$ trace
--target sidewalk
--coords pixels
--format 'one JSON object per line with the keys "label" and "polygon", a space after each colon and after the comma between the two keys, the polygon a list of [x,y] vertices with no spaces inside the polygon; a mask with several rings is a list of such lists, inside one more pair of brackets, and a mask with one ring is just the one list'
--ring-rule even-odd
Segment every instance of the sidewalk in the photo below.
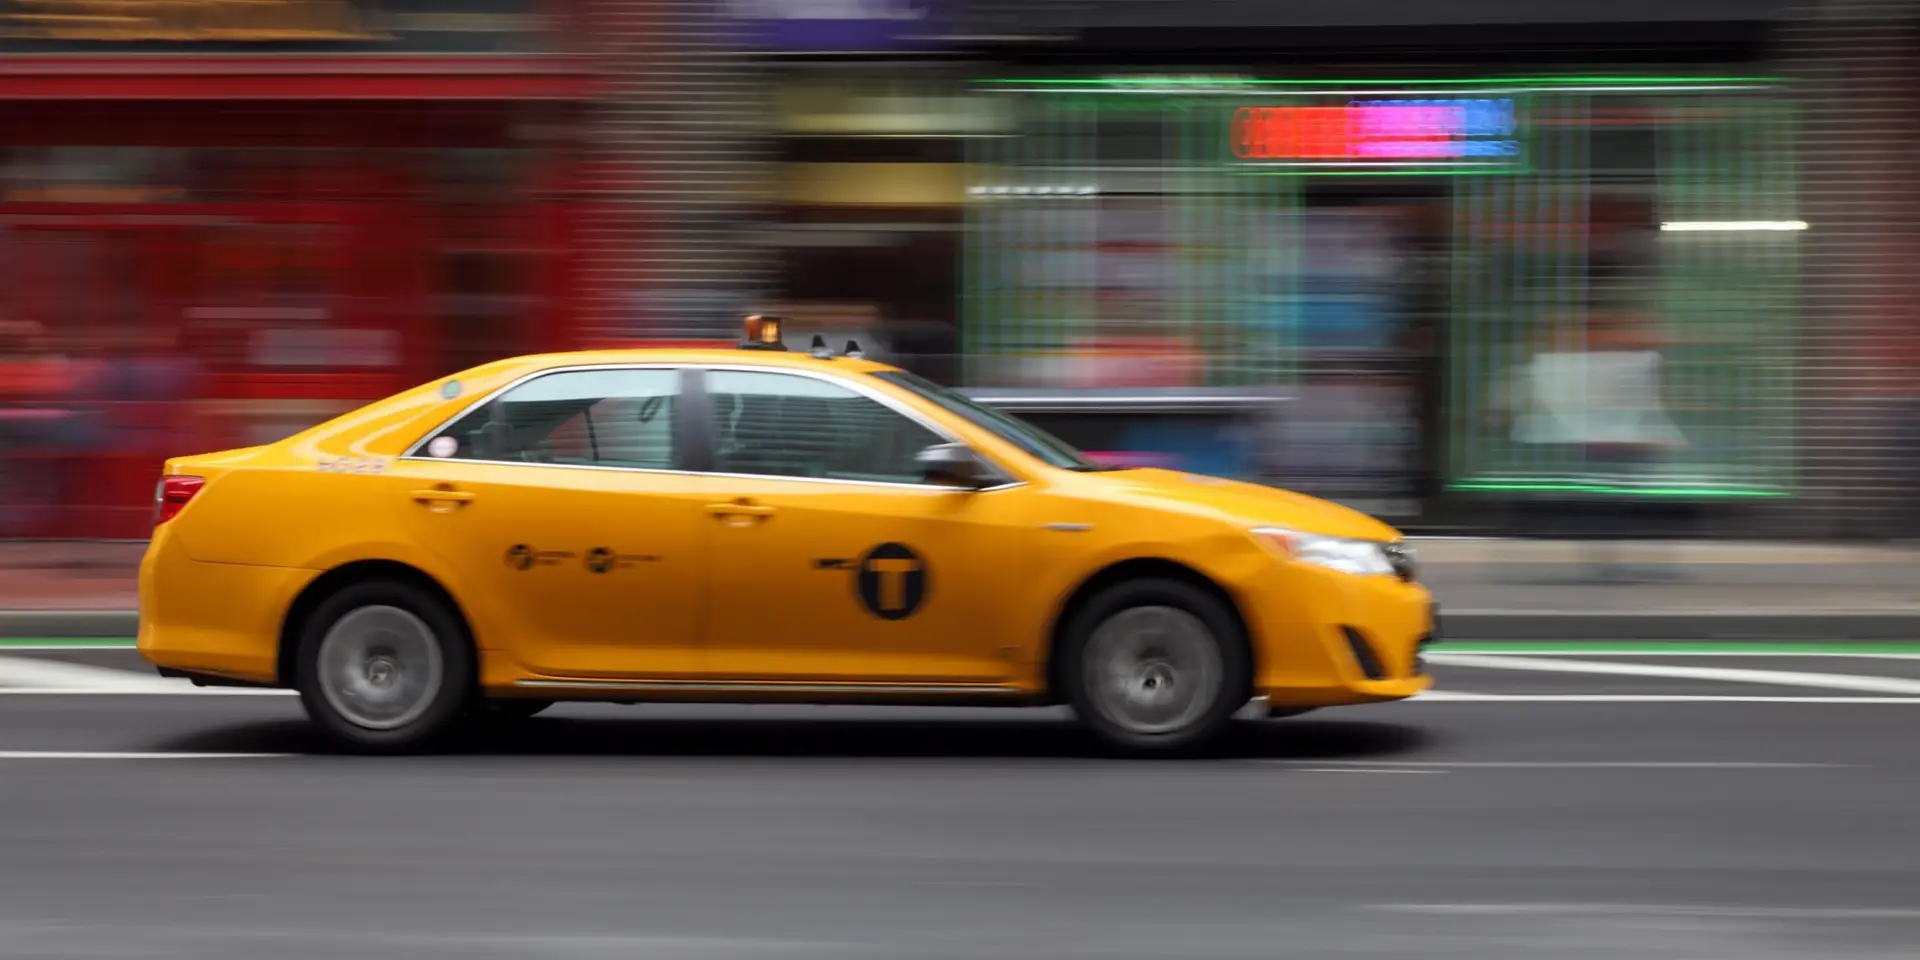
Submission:
{"label": "sidewalk", "polygon": [[[1597,546],[1561,541],[1415,540],[1423,578],[1444,606],[1446,635],[1455,639],[1510,640],[1920,640],[1920,550],[1886,547],[1780,543],[1694,542],[1609,545],[1619,560],[1660,571],[1657,582],[1603,582],[1587,564]],[[0,543],[0,636],[130,636],[134,625],[135,574],[143,543]]]}
{"label": "sidewalk", "polygon": [[[1793,640],[1892,641],[1920,640],[1920,551],[1882,546],[1714,541],[1608,544],[1531,541],[1416,541],[1424,579],[1443,605],[1446,635],[1458,640]],[[1658,573],[1646,582],[1610,582],[1599,579],[1590,561],[1603,549],[1617,561]]]}

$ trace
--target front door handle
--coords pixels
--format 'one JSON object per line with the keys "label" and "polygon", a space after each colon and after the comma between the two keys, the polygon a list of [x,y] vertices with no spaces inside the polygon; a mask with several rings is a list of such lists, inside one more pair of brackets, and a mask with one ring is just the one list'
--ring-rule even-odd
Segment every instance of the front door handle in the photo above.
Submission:
{"label": "front door handle", "polygon": [[468,492],[442,488],[412,490],[411,497],[418,502],[432,504],[464,504],[474,500],[474,495]]}
{"label": "front door handle", "polygon": [[705,508],[709,514],[719,517],[767,517],[772,515],[776,512],[775,508],[743,502],[737,503],[726,503],[710,504]]}

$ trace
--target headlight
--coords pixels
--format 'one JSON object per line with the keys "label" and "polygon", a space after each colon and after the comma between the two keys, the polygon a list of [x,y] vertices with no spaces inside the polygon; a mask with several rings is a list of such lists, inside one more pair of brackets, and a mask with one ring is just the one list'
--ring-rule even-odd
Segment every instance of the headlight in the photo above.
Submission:
{"label": "headlight", "polygon": [[1260,527],[1251,531],[1254,535],[1275,548],[1290,559],[1346,573],[1360,575],[1391,575],[1396,572],[1382,542],[1309,534],[1278,527]]}

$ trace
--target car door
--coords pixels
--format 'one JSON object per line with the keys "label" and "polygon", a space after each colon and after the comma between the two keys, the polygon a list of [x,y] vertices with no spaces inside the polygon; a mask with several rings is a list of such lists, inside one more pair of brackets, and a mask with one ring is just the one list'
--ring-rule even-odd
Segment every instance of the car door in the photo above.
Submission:
{"label": "car door", "polygon": [[920,449],[951,440],[927,420],[843,378],[813,372],[710,368],[704,381],[713,459],[706,532],[711,603],[704,634],[714,676],[738,680],[888,683],[997,681],[1012,675],[1013,624],[1003,624],[999,592],[1026,575],[1033,551],[1028,488],[1011,483],[995,490],[967,491],[923,481],[913,461]]}
{"label": "car door", "polygon": [[528,671],[555,677],[684,677],[700,671],[699,636],[703,478],[683,471],[686,407],[681,403],[683,370],[658,366],[557,370],[520,382],[453,421],[397,462],[391,472],[411,536],[434,552],[457,577],[456,594],[470,606],[484,608],[482,645],[506,649]]}

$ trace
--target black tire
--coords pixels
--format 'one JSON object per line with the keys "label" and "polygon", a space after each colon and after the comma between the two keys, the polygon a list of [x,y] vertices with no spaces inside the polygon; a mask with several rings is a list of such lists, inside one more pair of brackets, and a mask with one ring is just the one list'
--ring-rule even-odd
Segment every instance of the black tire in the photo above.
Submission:
{"label": "black tire", "polygon": [[[428,752],[441,746],[460,730],[477,698],[477,660],[470,637],[458,615],[437,594],[402,581],[367,581],[349,585],[321,602],[302,626],[295,661],[296,687],[309,719],[336,744],[354,753],[393,754]],[[423,695],[424,709],[402,725],[381,729],[361,724],[338,709],[330,699],[320,676],[320,652],[330,630],[349,614],[382,607],[403,610],[424,625],[439,656],[439,682]]]}
{"label": "black tire", "polygon": [[510,723],[529,719],[541,713],[554,705],[553,701],[513,698],[487,699],[481,711],[481,717],[494,721]]}
{"label": "black tire", "polygon": [[[1080,722],[1105,742],[1130,754],[1171,755],[1196,751],[1216,741],[1229,729],[1234,717],[1250,698],[1251,666],[1246,636],[1232,610],[1212,593],[1180,580],[1150,578],[1123,582],[1102,591],[1073,615],[1063,637],[1061,678],[1067,698]],[[1103,708],[1087,677],[1089,650],[1101,625],[1126,612],[1145,607],[1170,607],[1190,615],[1203,625],[1219,668],[1217,686],[1197,702],[1204,705],[1192,720],[1173,729],[1149,732],[1131,729]]]}

